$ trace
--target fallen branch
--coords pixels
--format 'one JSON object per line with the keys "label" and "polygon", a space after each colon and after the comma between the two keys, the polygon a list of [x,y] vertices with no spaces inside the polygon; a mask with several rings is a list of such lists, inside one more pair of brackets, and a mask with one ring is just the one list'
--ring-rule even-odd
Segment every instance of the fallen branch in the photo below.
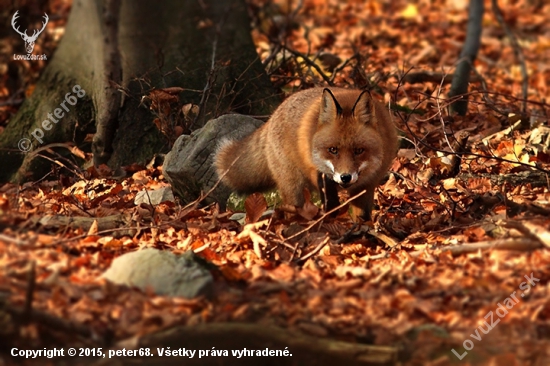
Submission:
{"label": "fallen branch", "polygon": [[[398,349],[394,347],[380,346],[344,342],[330,339],[315,337],[298,332],[262,324],[228,323],[214,323],[191,326],[182,326],[151,334],[138,338],[132,338],[117,345],[117,349],[134,349],[147,348],[157,350],[157,347],[164,349],[177,349],[184,348],[192,350],[227,351],[228,356],[220,357],[186,358],[185,365],[232,365],[236,363],[240,365],[259,365],[259,358],[255,356],[257,351],[274,350],[284,351],[288,349],[288,356],[277,357],[275,361],[269,363],[280,365],[328,365],[332,364],[359,365],[393,365],[397,363]],[[146,357],[103,359],[94,365],[120,365],[121,361],[136,364],[181,364],[181,357]],[[233,356],[232,350],[242,350],[254,351],[254,357],[241,357]]]}
{"label": "fallen branch", "polygon": [[[518,238],[499,239],[490,241],[485,241],[474,243],[467,243],[458,245],[454,245],[436,248],[444,252],[449,250],[455,257],[462,254],[476,252],[480,250],[490,249],[501,250],[529,251],[541,248],[542,244],[538,241],[533,240],[529,238],[522,237]],[[410,256],[415,258],[420,256],[425,253],[427,248],[432,247],[432,244],[426,244],[426,249],[408,253]]]}
{"label": "fallen branch", "polygon": [[[535,171],[526,171],[509,174],[490,174],[480,173],[476,174],[464,173],[457,176],[454,178],[466,182],[470,179],[477,179],[484,178],[489,179],[493,186],[501,186],[505,184],[509,184],[514,187],[526,184],[530,184],[532,188],[539,187],[544,187],[549,185],[549,178],[548,173]],[[540,207],[536,207],[541,210],[540,214],[550,214],[550,210]]]}
{"label": "fallen branch", "polygon": [[42,325],[44,329],[48,330],[49,333],[57,333],[66,335],[70,335],[73,337],[81,337],[84,339],[90,339],[92,336],[92,332],[91,328],[83,324],[77,323],[70,320],[64,319],[48,313],[34,309],[33,308],[29,319],[26,308],[21,309],[10,305],[5,305],[5,311],[13,317],[16,325],[35,323]]}
{"label": "fallen branch", "polygon": [[550,248],[550,232],[544,227],[537,224],[533,222],[505,221],[500,221],[496,224],[502,226],[515,229],[519,231],[530,239],[538,242],[546,247]]}

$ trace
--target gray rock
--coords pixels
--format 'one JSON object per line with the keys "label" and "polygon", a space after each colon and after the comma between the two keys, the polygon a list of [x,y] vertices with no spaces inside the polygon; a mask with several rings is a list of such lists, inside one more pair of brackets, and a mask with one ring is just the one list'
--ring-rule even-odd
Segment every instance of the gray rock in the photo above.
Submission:
{"label": "gray rock", "polygon": [[[176,141],[171,151],[166,155],[163,167],[164,176],[170,182],[175,193],[186,203],[191,202],[199,197],[201,192],[206,193],[216,184],[218,177],[213,166],[213,160],[219,141],[224,138],[241,139],[251,133],[263,124],[263,122],[248,116],[236,114],[228,114],[209,121],[200,129],[193,131],[191,135],[182,135]],[[231,193],[230,189],[220,184],[205,201],[207,203],[218,202],[221,208],[225,209],[227,199]]]}
{"label": "gray rock", "polygon": [[137,193],[133,204],[138,205],[144,203],[153,205],[157,205],[163,202],[169,201],[174,202],[175,200],[172,191],[169,187],[164,187],[154,190],[144,190]]}
{"label": "gray rock", "polygon": [[208,269],[203,266],[203,260],[199,258],[190,250],[182,255],[176,255],[168,251],[163,251],[151,248],[147,248],[122,255],[114,259],[110,268],[101,276],[114,283],[138,288],[142,290],[149,288],[159,295],[178,296],[190,299],[202,295],[208,295],[212,292],[213,284],[213,279]]}

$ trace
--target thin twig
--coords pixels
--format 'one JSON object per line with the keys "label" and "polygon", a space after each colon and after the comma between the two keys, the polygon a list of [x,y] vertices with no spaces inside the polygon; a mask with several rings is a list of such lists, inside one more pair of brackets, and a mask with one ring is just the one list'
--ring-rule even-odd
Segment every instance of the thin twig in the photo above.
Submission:
{"label": "thin twig", "polygon": [[334,84],[332,80],[328,77],[318,64],[317,64],[313,61],[306,55],[292,49],[285,45],[283,45],[284,48],[295,56],[300,57],[301,57],[308,66],[313,67],[320,75],[326,83],[330,86],[334,86]]}
{"label": "thin twig", "polygon": [[314,250],[307,254],[303,256],[298,260],[301,262],[303,262],[310,258],[316,254],[329,242],[330,238],[328,235]]}
{"label": "thin twig", "polygon": [[213,42],[212,41],[212,46],[211,65],[206,84],[205,84],[199,105],[199,113],[195,117],[189,128],[192,131],[199,118],[203,113],[210,94],[210,89],[211,89],[215,79],[216,69],[217,47],[219,37],[226,22],[227,18],[231,11],[231,6],[229,6],[224,15],[218,22]]}
{"label": "thin twig", "polygon": [[[524,163],[520,161],[514,161],[499,157],[494,155],[490,156],[483,155],[470,152],[461,152],[460,154],[464,156],[469,156],[473,157],[489,159],[493,159],[501,162],[505,162],[519,165],[527,167],[531,169],[540,171],[550,175],[550,171],[542,168],[536,165],[532,165],[528,163]],[[409,119],[412,114],[408,114],[406,118],[402,116],[402,113],[397,113],[407,128],[407,130],[415,140],[425,147],[433,151],[442,152],[440,153],[450,154],[450,152],[445,150],[439,149],[429,144],[422,139],[417,136],[412,130],[409,124]],[[425,101],[419,101],[413,109],[413,111],[417,109],[420,104]],[[399,83],[397,90],[400,85]]]}
{"label": "thin twig", "polygon": [[25,245],[28,243],[15,238],[13,238],[8,236],[0,233],[0,241],[3,241],[9,243],[15,244],[21,246],[21,245]]}
{"label": "thin twig", "polygon": [[286,239],[286,240],[290,240],[308,231],[331,214],[337,211],[351,202],[366,193],[366,190],[362,190],[361,192],[350,198],[344,202],[340,205],[330,210],[324,214],[318,219],[312,222],[312,223],[302,230],[294,234],[287,238]]}
{"label": "thin twig", "polygon": [[83,180],[87,180],[87,178],[82,174],[75,169],[71,169],[67,166],[59,161],[60,159],[67,160],[58,155],[58,159],[53,159],[48,156],[40,154],[36,155],[46,160],[48,160],[56,165],[66,169],[73,174]]}
{"label": "thin twig", "polygon": [[455,152],[448,138],[448,135],[446,129],[445,122],[443,117],[442,110],[440,102],[440,96],[442,92],[443,88],[444,80],[445,78],[443,77],[440,82],[437,94],[438,98],[436,98],[438,115],[439,115],[439,119],[442,127],[444,137],[447,144],[452,153],[456,153]]}
{"label": "thin twig", "polygon": [[337,74],[347,66],[351,60],[358,58],[358,54],[357,53],[355,54],[343,62],[339,65],[335,67],[330,78],[330,81],[333,82]]}
{"label": "thin twig", "polygon": [[485,102],[488,107],[494,111],[501,115],[507,115],[507,114],[496,107],[496,103],[492,100],[489,94],[487,87],[487,83],[485,79],[479,72],[476,68],[472,68],[472,69],[475,73],[479,79],[481,86],[481,87],[484,92],[483,94],[482,92],[482,98]]}

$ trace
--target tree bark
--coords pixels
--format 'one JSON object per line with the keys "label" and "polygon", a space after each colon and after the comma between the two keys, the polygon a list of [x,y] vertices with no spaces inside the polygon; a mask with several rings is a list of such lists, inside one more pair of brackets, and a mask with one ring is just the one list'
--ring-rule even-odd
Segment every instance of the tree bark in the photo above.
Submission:
{"label": "tree bark", "polygon": [[[10,122],[0,138],[0,181],[38,179],[51,169],[51,161],[37,158],[45,149],[38,154],[33,151],[50,143],[71,141],[85,151],[93,150],[85,138],[87,134],[98,132],[93,142],[94,161],[96,165],[106,163],[113,168],[135,163],[145,163],[156,153],[167,151],[170,146],[152,122],[155,116],[143,102],[143,97],[155,89],[174,87],[184,88],[178,97],[182,104],[192,103],[200,106],[200,111],[191,128],[199,128],[209,119],[231,111],[256,115],[268,115],[279,100],[275,93],[256,53],[250,34],[249,21],[244,0],[164,1],[160,3],[144,0],[123,0],[118,11],[119,0],[75,0],[62,41],[36,86],[33,95],[24,102],[19,112]],[[72,90],[78,84],[86,94],[47,131],[42,124]],[[17,147],[21,138],[28,138],[32,144],[31,152],[23,155]],[[41,142],[30,134],[40,128],[44,135]],[[69,157],[69,150],[56,148],[56,153]],[[75,163],[80,165],[84,162],[73,157]],[[58,155],[56,159],[63,164]]]}

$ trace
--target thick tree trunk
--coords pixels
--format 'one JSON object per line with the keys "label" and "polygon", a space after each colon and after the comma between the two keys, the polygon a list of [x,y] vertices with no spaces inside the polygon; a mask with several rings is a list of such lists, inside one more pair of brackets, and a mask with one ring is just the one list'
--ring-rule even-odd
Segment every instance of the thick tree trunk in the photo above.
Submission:
{"label": "thick tree trunk", "polygon": [[[94,140],[94,163],[107,163],[114,168],[133,163],[144,163],[156,153],[166,151],[170,147],[152,122],[155,117],[142,100],[153,89],[179,87],[184,89],[178,96],[182,104],[192,103],[201,107],[199,115],[193,122],[193,128],[201,127],[208,119],[232,111],[248,114],[267,115],[278,101],[256,53],[250,35],[249,22],[244,0],[196,0],[154,2],[146,0],[124,0],[118,10],[118,0],[75,0],[63,39],[36,86],[34,93],[23,105],[0,138],[0,181],[38,178],[49,171],[52,161],[36,158],[45,152],[37,149],[50,143],[71,141],[88,152],[92,148],[83,141],[87,134],[99,131]],[[79,85],[85,92],[69,110],[55,123],[44,122],[49,129],[44,129],[43,121],[61,105],[67,93],[73,94],[74,85]],[[32,141],[31,151],[25,155],[18,150],[18,142],[26,137]],[[43,133],[32,134],[38,127]]]}

